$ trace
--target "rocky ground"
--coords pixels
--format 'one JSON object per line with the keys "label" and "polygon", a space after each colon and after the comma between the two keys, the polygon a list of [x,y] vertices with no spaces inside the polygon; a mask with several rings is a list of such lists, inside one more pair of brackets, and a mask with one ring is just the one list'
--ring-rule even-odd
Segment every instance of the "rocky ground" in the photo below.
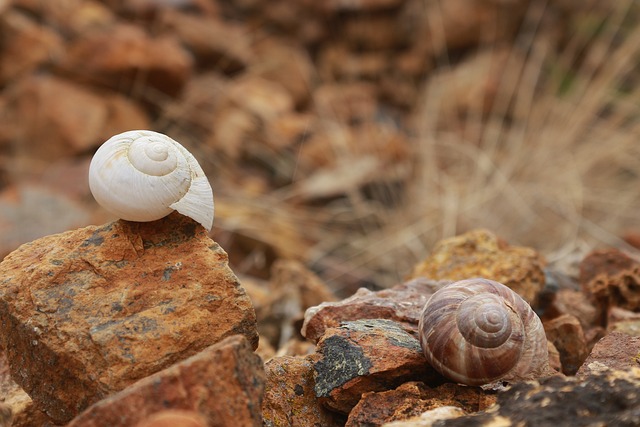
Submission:
{"label": "rocky ground", "polygon": [[[228,266],[227,254],[192,220],[176,213],[156,222],[132,223],[120,220],[98,227],[92,226],[42,238],[20,247],[0,263],[0,320],[3,351],[2,374],[4,426],[212,426],[235,425],[295,426],[566,425],[637,425],[640,421],[638,390],[640,383],[640,275],[640,264],[617,250],[596,251],[580,261],[573,273],[548,269],[542,256],[530,248],[512,246],[484,229],[441,241],[405,282],[380,292],[362,288],[349,298],[337,300],[325,283],[299,263],[280,262],[273,280],[264,287],[247,282],[242,286]],[[465,386],[447,379],[427,363],[419,342],[418,321],[428,297],[451,281],[480,276],[498,279],[520,293],[542,318],[550,370],[483,386]]]}
{"label": "rocky ground", "polygon": [[[640,380],[640,277],[637,251],[640,201],[636,59],[640,49],[636,6],[609,2],[454,0],[269,1],[255,0],[0,0],[0,258],[0,399],[0,424],[19,426],[164,426],[265,425],[269,426],[582,425],[638,425],[640,420],[637,391]],[[449,381],[427,365],[418,340],[418,318],[427,298],[445,283],[478,275],[501,282],[520,294],[542,318],[554,375],[497,387],[469,387]],[[164,132],[188,147],[199,160],[215,188],[216,216],[212,234],[177,214],[147,225],[117,221],[93,202],[86,179],[91,154],[111,135],[138,127]]]}

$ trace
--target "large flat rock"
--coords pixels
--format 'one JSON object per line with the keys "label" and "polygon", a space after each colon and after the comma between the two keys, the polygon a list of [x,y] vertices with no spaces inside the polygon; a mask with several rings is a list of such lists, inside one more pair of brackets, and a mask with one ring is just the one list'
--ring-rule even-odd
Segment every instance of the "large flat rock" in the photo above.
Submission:
{"label": "large flat rock", "polygon": [[219,245],[209,238],[204,229],[192,220],[179,214],[173,214],[156,222],[138,223],[119,220],[102,226],[92,226],[42,238],[22,246],[6,257],[0,265],[0,339],[7,352],[13,378],[31,397],[36,405],[56,421],[67,422],[80,411],[111,393],[121,390],[136,381],[188,357],[230,335],[243,334],[255,350],[258,341],[255,312],[249,298],[228,266],[228,256]]}

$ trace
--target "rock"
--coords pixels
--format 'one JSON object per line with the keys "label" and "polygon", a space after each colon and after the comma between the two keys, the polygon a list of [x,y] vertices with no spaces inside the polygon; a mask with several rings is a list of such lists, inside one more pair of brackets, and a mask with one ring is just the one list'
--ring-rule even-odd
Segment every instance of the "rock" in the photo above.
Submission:
{"label": "rock", "polygon": [[546,309],[542,318],[543,322],[560,316],[566,314],[570,315],[578,319],[583,329],[588,330],[601,323],[601,316],[599,310],[593,304],[585,293],[578,290],[568,289],[560,289],[555,294],[552,301]]}
{"label": "rock", "polygon": [[45,2],[29,0],[18,0],[13,2],[20,8],[27,11],[32,16],[37,17],[38,23],[41,23],[43,28],[50,28],[54,29],[62,35],[69,37],[76,37],[80,36],[87,31],[94,30],[112,24],[116,19],[116,17],[107,6],[97,0],[52,0]]}
{"label": "rock", "polygon": [[173,9],[166,8],[163,12],[159,20],[169,33],[175,33],[193,54],[200,67],[207,68],[215,68],[227,73],[238,73],[242,71],[252,62],[254,55],[252,48],[252,39],[243,26],[200,15],[181,13]]}
{"label": "rock", "polygon": [[30,397],[12,380],[8,363],[4,352],[0,351],[0,427],[12,427],[53,426],[51,420],[42,412],[36,409]]}
{"label": "rock", "polygon": [[340,416],[324,408],[316,398],[314,390],[315,385],[313,363],[307,358],[285,356],[273,358],[265,364],[266,380],[265,394],[262,408],[263,424],[267,427],[280,427],[289,426],[293,427],[322,426],[326,427],[344,425],[344,421],[340,422]]}
{"label": "rock", "polygon": [[92,226],[42,238],[24,245],[6,257],[0,265],[0,342],[7,352],[13,378],[32,398],[37,405],[56,421],[68,421],[80,411],[109,394],[123,389],[134,382],[189,356],[230,335],[243,334],[253,348],[257,347],[256,317],[251,302],[228,265],[227,255],[220,246],[209,238],[203,228],[188,217],[175,213],[156,222],[138,223],[119,220],[102,226]]}
{"label": "rock", "polygon": [[3,53],[0,57],[0,87],[4,86],[13,79],[17,78],[24,73],[28,73],[41,65],[50,61],[54,57],[62,52],[62,39],[55,31],[32,20],[27,15],[14,10],[10,10],[0,16],[0,30],[3,36],[2,41],[2,47]]}
{"label": "rock", "polygon": [[[100,93],[64,79],[47,75],[37,75],[23,79],[10,90],[7,99],[7,113],[0,121],[0,131],[11,143],[20,144],[20,149],[16,151],[19,156],[44,160],[49,162],[90,151],[100,145],[113,134],[132,129],[147,129],[150,122],[145,112],[135,102],[115,93],[104,91]],[[16,122],[22,123],[22,127],[15,127]]]}
{"label": "rock", "polygon": [[412,417],[402,421],[396,421],[383,424],[383,427],[432,427],[436,421],[457,418],[465,415],[465,412],[460,408],[452,406],[442,406],[425,412],[416,417]]}
{"label": "rock", "polygon": [[[127,388],[96,403],[77,416],[67,427],[128,427],[140,423],[148,427],[158,427],[162,425],[158,420],[164,418],[166,424],[168,414],[158,415],[168,409],[192,411],[207,421],[199,425],[232,426],[262,426],[260,411],[265,384],[264,368],[261,359],[252,352],[252,345],[243,336],[235,335],[210,346],[193,356],[128,386]],[[191,425],[198,425],[194,419],[191,415]],[[174,413],[170,416],[175,420],[178,415]],[[176,426],[182,424],[170,424]]]}
{"label": "rock", "polygon": [[609,370],[580,379],[573,377],[552,376],[538,381],[530,381],[516,384],[506,391],[498,395],[496,405],[484,411],[454,419],[438,422],[438,426],[454,427],[485,426],[513,426],[517,425],[540,426],[557,426],[561,425],[582,426],[631,426],[640,424],[640,414],[638,410],[638,392],[640,385],[640,368],[634,367],[626,371]]}
{"label": "rock", "polygon": [[[107,107],[99,95],[63,79],[46,75],[36,75],[22,80],[11,90],[7,99],[8,113],[0,123],[0,126],[12,129],[8,133],[12,142],[21,141],[22,155],[39,159],[54,160],[85,151],[102,143],[100,139],[108,116]],[[24,127],[15,127],[16,122],[24,123]]]}
{"label": "rock", "polygon": [[399,323],[384,319],[372,319],[341,322],[341,326],[327,329],[317,345],[317,354],[314,358],[315,382],[315,391],[318,398],[329,408],[347,414],[358,402],[362,394],[367,392],[389,390],[409,380],[420,380],[430,384],[445,381],[426,363],[418,340],[404,330]]}
{"label": "rock", "polygon": [[640,336],[640,313],[634,312],[617,307],[611,307],[609,310],[607,322],[607,329],[610,331],[615,331],[622,332],[628,335],[635,336]]}
{"label": "rock", "polygon": [[411,277],[425,277],[436,280],[449,280],[456,281],[476,277],[481,277],[499,282],[507,286],[519,294],[524,299],[532,305],[545,283],[545,278],[543,267],[545,262],[540,254],[531,248],[510,246],[488,230],[479,229],[454,237],[442,240],[436,244],[431,254],[422,262],[415,267]]}
{"label": "rock", "polygon": [[614,331],[609,333],[596,343],[591,352],[577,372],[577,377],[581,378],[585,378],[595,373],[596,374],[607,369],[625,371],[640,366],[640,336],[633,337],[621,332]]}
{"label": "rock", "polygon": [[582,328],[578,319],[572,315],[566,314],[544,323],[544,327],[547,338],[555,346],[559,353],[562,367],[562,372],[568,375],[574,375],[585,359],[588,354],[587,343]]}
{"label": "rock", "polygon": [[194,411],[164,410],[153,415],[147,419],[140,422],[134,427],[207,427],[208,425],[206,419]]}
{"label": "rock", "polygon": [[294,101],[296,107],[301,107],[308,104],[312,91],[315,69],[309,54],[301,47],[285,39],[279,39],[272,36],[261,40],[253,40],[255,52],[255,63],[261,64],[260,68],[255,70],[263,79],[277,83],[287,90]]}
{"label": "rock", "polygon": [[139,27],[127,24],[115,24],[106,28],[100,28],[86,34],[71,44],[65,56],[58,64],[61,71],[79,80],[109,87],[125,93],[138,92],[147,87],[161,92],[171,97],[178,96],[191,73],[193,65],[192,57],[185,51],[173,36],[152,37]]}
{"label": "rock", "polygon": [[584,258],[580,266],[580,274],[579,279],[583,289],[595,298],[601,304],[602,310],[611,306],[616,306],[631,310],[640,310],[640,263],[634,260],[617,249],[609,249],[592,252]]}
{"label": "rock", "polygon": [[305,311],[308,307],[319,304],[323,301],[332,301],[336,298],[326,284],[315,274],[298,261],[292,260],[278,259],[272,263],[270,281],[258,284],[250,280],[246,282],[250,286],[246,286],[254,304],[258,321],[258,329],[261,339],[265,339],[275,348],[279,350],[289,343],[297,341],[302,338],[299,332]]}
{"label": "rock", "polygon": [[365,319],[386,319],[401,323],[408,330],[415,330],[417,335],[417,327],[420,314],[430,296],[439,288],[450,282],[446,281],[437,282],[423,278],[417,278],[384,290],[374,292],[362,287],[354,295],[339,302],[324,302],[317,306],[311,307],[306,311],[302,328],[302,335],[316,343],[324,333],[327,328],[338,327],[343,321]]}
{"label": "rock", "polygon": [[0,259],[15,249],[20,245],[48,234],[61,232],[68,229],[77,227],[87,223],[90,217],[88,211],[80,203],[61,192],[38,184],[23,183],[19,185],[7,187],[4,191],[0,192]]}
{"label": "rock", "polygon": [[432,388],[420,382],[408,382],[393,390],[378,392],[366,392],[350,413],[345,427],[366,426],[379,426],[389,422],[407,419],[421,414],[426,411],[441,407],[453,406],[462,410],[462,414],[486,409],[496,401],[495,394],[484,391],[480,388],[448,383]]}

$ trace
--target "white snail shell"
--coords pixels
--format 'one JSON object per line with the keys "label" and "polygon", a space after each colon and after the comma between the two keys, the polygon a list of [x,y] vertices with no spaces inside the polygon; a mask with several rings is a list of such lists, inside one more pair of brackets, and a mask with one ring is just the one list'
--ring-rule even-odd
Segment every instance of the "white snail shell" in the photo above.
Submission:
{"label": "white snail shell", "polygon": [[425,305],[419,321],[419,335],[422,348],[428,363],[443,375],[459,383],[470,385],[481,385],[503,380],[531,379],[548,371],[547,340],[541,321],[528,304],[516,293],[506,286],[494,281],[480,278],[459,281],[445,286],[434,293]]}
{"label": "white snail shell", "polygon": [[98,203],[107,210],[125,220],[144,222],[157,220],[175,211],[194,219],[208,230],[212,227],[214,212],[213,191],[202,169],[193,155],[177,142],[163,134],[146,130],[134,130],[115,135],[105,142],[96,152],[91,162],[89,170],[89,184],[91,192]]}

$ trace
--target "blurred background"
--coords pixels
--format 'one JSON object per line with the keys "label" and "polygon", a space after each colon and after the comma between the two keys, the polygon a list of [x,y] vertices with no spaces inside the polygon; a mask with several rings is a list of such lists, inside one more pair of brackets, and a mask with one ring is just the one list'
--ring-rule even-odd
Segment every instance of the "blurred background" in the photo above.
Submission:
{"label": "blurred background", "polygon": [[136,128],[164,132],[187,147],[205,169],[214,189],[216,208],[212,237],[229,252],[232,269],[242,277],[267,280],[275,260],[296,260],[313,270],[338,294],[348,295],[361,285],[377,289],[399,283],[440,239],[480,227],[488,228],[512,244],[530,246],[542,252],[550,263],[568,262],[592,248],[613,245],[633,254],[640,243],[640,56],[640,5],[637,1],[501,0],[0,0],[0,259],[21,244],[41,236],[115,219],[96,205],[88,189],[86,174],[92,154],[111,135]]}

